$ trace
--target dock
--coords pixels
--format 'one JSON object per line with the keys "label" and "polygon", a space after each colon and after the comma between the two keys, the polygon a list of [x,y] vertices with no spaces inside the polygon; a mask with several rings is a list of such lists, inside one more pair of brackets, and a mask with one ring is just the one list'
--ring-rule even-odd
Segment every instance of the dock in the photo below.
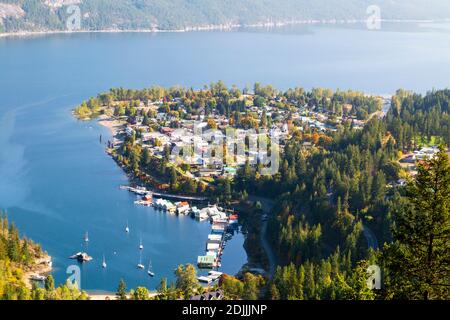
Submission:
{"label": "dock", "polygon": [[[197,261],[198,268],[212,269],[221,268],[221,257],[227,241],[231,239],[232,235],[228,232],[237,225],[238,216],[232,212],[227,213],[216,206],[210,206],[201,210],[200,210],[212,220],[211,232],[208,237],[205,248],[206,253],[202,256],[198,256]],[[219,276],[215,273],[209,273],[209,278],[214,277],[218,278],[221,274]]]}
{"label": "dock", "polygon": [[222,272],[212,271],[210,271],[207,276],[199,276],[197,279],[199,282],[209,284],[216,281],[220,279],[220,278],[223,274]]}
{"label": "dock", "polygon": [[148,195],[154,197],[162,198],[165,199],[169,199],[185,201],[194,201],[203,202],[208,200],[208,198],[206,197],[191,196],[183,195],[178,195],[165,193],[161,193],[148,190],[145,189],[147,188],[142,187],[120,186],[120,189],[125,190],[127,190],[138,195],[144,195],[142,196]]}

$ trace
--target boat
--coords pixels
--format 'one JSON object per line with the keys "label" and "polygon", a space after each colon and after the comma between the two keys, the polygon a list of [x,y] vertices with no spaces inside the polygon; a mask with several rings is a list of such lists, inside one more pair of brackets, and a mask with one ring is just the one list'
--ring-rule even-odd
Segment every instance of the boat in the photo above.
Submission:
{"label": "boat", "polygon": [[69,257],[71,259],[75,259],[79,261],[80,262],[87,262],[92,260],[93,258],[86,253],[80,252],[76,253],[76,254]]}
{"label": "boat", "polygon": [[137,188],[131,188],[130,190],[135,193],[135,194],[140,195],[142,196],[147,194],[148,192],[145,187],[139,186],[135,187]]}
{"label": "boat", "polygon": [[142,250],[143,250],[144,246],[143,248],[142,239],[141,237],[140,242],[139,249]]}
{"label": "boat", "polygon": [[47,278],[46,276],[36,275],[31,275],[30,279],[33,281],[37,281],[42,282],[46,280]]}
{"label": "boat", "polygon": [[130,231],[128,224],[128,220],[126,225],[125,232],[127,233],[131,232]]}
{"label": "boat", "polygon": [[103,255],[102,267],[104,268],[108,267],[107,266],[105,259],[105,256]]}
{"label": "boat", "polygon": [[171,202],[167,200],[163,199],[157,199],[153,204],[156,209],[159,209],[163,211],[166,211],[172,214],[176,213],[177,207]]}
{"label": "boat", "polygon": [[152,194],[147,194],[143,196],[142,198],[143,199],[137,200],[133,203],[140,205],[146,206],[150,206],[154,203],[153,202]]}
{"label": "boat", "polygon": [[150,259],[149,264],[148,270],[147,272],[149,276],[154,277],[155,274],[154,273],[152,270],[152,264]]}
{"label": "boat", "polygon": [[189,213],[190,209],[189,203],[185,201],[181,201],[183,202],[176,202],[175,205],[177,208],[177,213],[180,214],[185,214],[185,215]]}
{"label": "boat", "polygon": [[140,255],[139,264],[137,266],[138,269],[145,269],[145,267],[142,263],[142,254],[140,251]]}
{"label": "boat", "polygon": [[196,279],[198,279],[198,281],[204,283],[209,284],[214,281],[209,277],[205,276],[200,276]]}
{"label": "boat", "polygon": [[85,243],[86,242],[89,242],[88,232],[86,231],[84,238]]}

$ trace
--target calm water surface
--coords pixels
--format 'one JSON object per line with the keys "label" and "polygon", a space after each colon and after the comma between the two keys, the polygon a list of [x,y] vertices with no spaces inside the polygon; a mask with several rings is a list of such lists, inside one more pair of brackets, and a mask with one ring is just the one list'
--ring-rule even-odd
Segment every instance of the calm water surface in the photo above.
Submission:
{"label": "calm water surface", "polygon": [[[409,28],[387,27],[375,33],[356,28],[304,27],[275,30],[245,30],[238,32],[216,32],[149,34],[93,34],[57,35],[25,39],[0,39],[0,208],[7,209],[9,217],[18,225],[22,233],[40,243],[54,258],[54,275],[58,283],[67,279],[66,269],[72,262],[67,256],[83,249],[88,251],[95,259],[82,267],[82,289],[115,290],[120,278],[124,278],[129,287],[144,285],[154,289],[161,277],[173,278],[173,270],[180,263],[195,263],[197,255],[202,254],[210,227],[209,223],[199,223],[187,217],[176,217],[133,205],[134,196],[118,188],[127,183],[126,176],[104,152],[104,146],[99,143],[99,135],[109,136],[109,131],[93,122],[80,122],[73,119],[70,111],[84,99],[115,86],[138,88],[157,84],[165,86],[180,85],[198,87],[220,80],[243,87],[257,81],[271,84],[283,89],[294,86],[351,89],[383,94],[390,93],[401,87],[424,92],[431,89],[448,87],[450,70],[450,28],[432,25]],[[235,274],[246,261],[242,234],[237,234],[226,248],[223,260],[223,271]],[[138,244],[141,236],[144,244],[143,259],[144,265],[151,257],[156,277],[152,279],[135,268],[139,258]],[[89,231],[89,248],[82,247],[84,231]],[[109,267],[101,269],[101,258],[104,253]],[[131,231],[128,236],[123,232],[128,219]]]}

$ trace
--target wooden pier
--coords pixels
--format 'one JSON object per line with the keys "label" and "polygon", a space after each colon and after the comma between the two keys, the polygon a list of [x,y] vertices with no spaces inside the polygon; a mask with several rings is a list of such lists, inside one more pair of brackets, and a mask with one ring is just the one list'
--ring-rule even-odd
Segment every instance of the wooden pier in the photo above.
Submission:
{"label": "wooden pier", "polygon": [[203,202],[208,200],[208,198],[206,197],[189,196],[164,193],[160,193],[152,191],[149,191],[142,188],[136,188],[128,186],[121,186],[120,189],[128,190],[129,191],[139,195],[149,195],[153,197],[161,198],[166,199],[182,200],[189,201],[194,201]]}

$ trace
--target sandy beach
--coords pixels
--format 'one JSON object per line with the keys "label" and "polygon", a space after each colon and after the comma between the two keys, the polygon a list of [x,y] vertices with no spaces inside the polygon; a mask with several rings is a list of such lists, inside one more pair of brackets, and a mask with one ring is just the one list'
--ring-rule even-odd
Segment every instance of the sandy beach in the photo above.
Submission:
{"label": "sandy beach", "polygon": [[98,122],[101,125],[108,128],[109,129],[112,136],[113,137],[115,137],[119,131],[123,130],[125,127],[126,122],[125,121],[117,120],[111,118],[107,116],[103,115],[104,116],[101,116]]}

